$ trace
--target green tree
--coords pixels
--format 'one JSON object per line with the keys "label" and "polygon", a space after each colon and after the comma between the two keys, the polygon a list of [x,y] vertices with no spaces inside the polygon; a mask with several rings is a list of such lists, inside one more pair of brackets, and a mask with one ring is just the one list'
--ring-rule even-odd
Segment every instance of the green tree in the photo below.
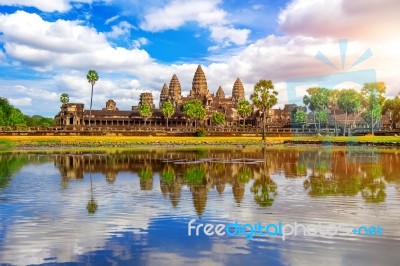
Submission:
{"label": "green tree", "polygon": [[196,120],[195,121],[195,126],[197,129],[198,122],[204,120],[207,114],[207,113],[200,100],[196,99],[194,100],[192,100],[184,104],[183,109],[184,114],[187,118]]}
{"label": "green tree", "polygon": [[[359,108],[361,103],[360,100],[360,95],[353,89],[344,89],[340,91],[340,94],[338,100],[338,105],[341,110],[345,112],[346,116],[345,118],[344,135],[346,135],[346,131],[347,126],[348,122],[348,115],[349,113],[353,113]],[[349,131],[348,133],[347,135],[349,135]]]}
{"label": "green tree", "polygon": [[152,116],[152,112],[150,104],[146,103],[145,103],[140,106],[140,116],[143,117],[144,121],[145,126],[146,124],[146,122],[148,118]]}
{"label": "green tree", "polygon": [[390,116],[391,121],[392,125],[391,124],[392,128],[396,128],[396,124],[400,122],[400,99],[399,95],[392,99],[387,99],[384,104],[382,112],[382,114],[386,114]]}
{"label": "green tree", "polygon": [[175,110],[171,102],[167,101],[163,103],[162,106],[161,110],[164,115],[166,118],[166,124],[168,128],[168,122],[169,118],[173,116],[175,112]]}
{"label": "green tree", "polygon": [[340,91],[337,89],[333,89],[332,91],[331,89],[328,99],[328,108],[331,110],[333,110],[334,118],[335,135],[337,135],[337,126],[336,113],[336,109],[338,109],[338,100],[340,95]]}
{"label": "green tree", "polygon": [[27,122],[26,117],[20,110],[9,104],[8,100],[5,98],[1,98],[0,96],[0,126],[26,126]]}
{"label": "green tree", "polygon": [[89,121],[89,128],[91,125],[91,114],[92,108],[93,90],[94,86],[96,82],[99,78],[97,72],[94,70],[89,70],[87,75],[87,79],[88,81],[91,85],[91,99],[90,104]]}
{"label": "green tree", "polygon": [[0,96],[0,125],[3,126],[9,126],[11,125],[11,121],[10,121],[12,113],[14,108],[13,106],[9,104],[8,100],[5,98],[1,98]]}
{"label": "green tree", "polygon": [[221,125],[225,124],[226,120],[225,115],[223,113],[219,112],[214,112],[212,116],[212,120],[213,124],[217,125]]}
{"label": "green tree", "polygon": [[318,122],[318,133],[320,130],[321,122],[327,121],[326,120],[327,116],[327,112],[330,93],[329,89],[325,88],[313,87],[315,88],[311,88],[307,89],[307,95],[304,96],[303,99],[304,104],[309,108],[309,110],[313,112],[314,120],[314,125],[316,128],[316,119]]}
{"label": "green tree", "polygon": [[97,211],[98,205],[94,197],[93,192],[93,184],[92,179],[91,158],[89,158],[89,169],[90,187],[90,199],[87,204],[86,207],[88,214],[92,215],[93,214]]}
{"label": "green tree", "polygon": [[303,130],[304,132],[304,124],[306,123],[307,119],[307,115],[305,111],[301,110],[297,110],[294,116],[294,122],[298,124],[302,124]]}
{"label": "green tree", "polygon": [[374,128],[380,121],[382,112],[382,108],[384,104],[385,99],[383,95],[385,94],[386,90],[386,86],[384,82],[372,82],[370,83],[365,83],[361,91],[362,100],[362,104],[364,108],[365,112],[364,118],[370,123],[371,129],[371,134],[374,135]]}
{"label": "green tree", "polygon": [[272,206],[275,198],[277,194],[277,184],[268,176],[263,176],[259,179],[256,179],[253,183],[253,184],[250,190],[254,195],[254,201],[261,207],[265,207]]}
{"label": "green tree", "polygon": [[237,109],[239,114],[243,119],[243,125],[246,126],[246,118],[251,115],[252,111],[252,107],[250,103],[247,100],[243,99],[238,102]]}
{"label": "green tree", "polygon": [[262,121],[263,129],[262,140],[265,140],[266,136],[266,123],[267,125],[266,117],[269,110],[271,108],[277,103],[277,97],[278,93],[275,89],[273,82],[270,80],[261,80],[255,84],[253,93],[250,97],[253,102],[254,105],[262,112],[263,116],[263,123]]}
{"label": "green tree", "polygon": [[69,101],[69,95],[65,93],[62,93],[60,97],[60,102],[63,104],[67,104]]}

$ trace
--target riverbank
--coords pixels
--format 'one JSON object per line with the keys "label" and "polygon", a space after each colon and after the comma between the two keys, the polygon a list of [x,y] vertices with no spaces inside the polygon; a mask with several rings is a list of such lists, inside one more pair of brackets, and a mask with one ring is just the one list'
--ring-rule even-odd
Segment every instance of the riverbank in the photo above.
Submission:
{"label": "riverbank", "polygon": [[155,146],[168,147],[191,146],[253,146],[294,145],[313,145],[354,146],[377,146],[400,147],[400,137],[396,136],[371,136],[349,137],[315,136],[267,137],[267,141],[263,141],[258,137],[176,137],[154,136],[57,136],[0,136],[0,150],[6,151],[9,150],[25,150],[58,149],[85,148],[108,147],[118,147],[125,148],[140,146]]}

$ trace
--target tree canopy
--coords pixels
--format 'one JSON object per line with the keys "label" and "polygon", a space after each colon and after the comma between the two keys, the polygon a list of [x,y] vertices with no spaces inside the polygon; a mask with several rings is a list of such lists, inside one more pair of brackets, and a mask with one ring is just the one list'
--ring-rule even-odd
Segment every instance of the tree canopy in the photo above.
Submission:
{"label": "tree canopy", "polygon": [[63,104],[67,104],[69,101],[69,95],[65,93],[62,93],[60,97],[60,102]]}
{"label": "tree canopy", "polygon": [[47,127],[52,126],[54,122],[52,118],[47,118],[37,115],[32,116],[24,115],[21,111],[10,104],[6,98],[0,98],[0,126],[22,126],[43,127]]}
{"label": "tree canopy", "polygon": [[196,99],[194,100],[192,100],[184,104],[183,109],[184,114],[187,118],[191,119],[195,119],[196,123],[196,128],[197,126],[197,122],[204,119],[206,117],[207,113],[200,100]]}
{"label": "tree canopy", "polygon": [[161,110],[164,116],[166,117],[167,121],[167,128],[168,126],[168,122],[169,118],[173,116],[175,112],[175,110],[171,102],[167,101],[162,104]]}
{"label": "tree canopy", "polygon": [[277,97],[278,93],[275,89],[273,82],[270,80],[261,80],[255,84],[253,94],[251,94],[250,99],[252,100],[254,105],[262,112],[263,118],[262,122],[263,128],[263,132],[262,139],[265,140],[266,134],[266,117],[269,110],[271,108],[277,103]]}
{"label": "tree canopy", "polygon": [[226,121],[225,114],[224,114],[220,112],[214,112],[212,116],[212,120],[213,124],[217,125],[221,125],[225,124]]}
{"label": "tree canopy", "polygon": [[245,121],[247,117],[251,115],[252,111],[252,107],[250,103],[247,100],[243,99],[239,101],[237,106],[237,110],[239,114],[244,120],[244,124],[245,126]]}

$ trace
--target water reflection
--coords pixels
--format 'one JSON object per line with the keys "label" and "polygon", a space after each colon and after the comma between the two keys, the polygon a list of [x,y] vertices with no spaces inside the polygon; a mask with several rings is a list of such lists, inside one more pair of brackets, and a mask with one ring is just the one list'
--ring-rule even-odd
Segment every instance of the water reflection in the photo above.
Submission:
{"label": "water reflection", "polygon": [[[398,265],[397,251],[400,246],[398,230],[400,191],[400,152],[396,150],[382,150],[282,149],[272,148],[248,150],[167,150],[114,152],[62,154],[0,154],[0,262],[20,264],[63,262],[137,264],[151,263],[156,265],[193,263],[212,264],[240,264],[264,261],[275,264],[315,264],[323,259],[334,264],[354,264],[362,259],[365,264]],[[191,238],[187,237],[187,223],[191,218],[200,219],[204,222],[258,222],[297,221],[313,222],[322,221],[361,224],[367,221],[372,225],[379,224],[389,232],[384,238],[361,238],[353,236],[346,238],[298,238],[285,242],[267,238],[255,238],[251,241],[246,241],[242,238],[211,238],[207,237]],[[298,254],[312,254],[303,257]]]}
{"label": "water reflection", "polygon": [[[192,194],[194,207],[200,217],[206,208],[207,196],[210,190],[215,189],[221,195],[226,191],[226,187],[231,187],[234,201],[239,207],[246,192],[246,186],[250,185],[247,193],[252,193],[254,201],[261,207],[272,206],[275,198],[279,192],[279,187],[271,176],[279,174],[287,178],[305,178],[303,184],[305,191],[312,197],[337,196],[355,196],[359,194],[368,202],[375,203],[384,202],[386,198],[386,182],[399,182],[400,164],[400,153],[396,151],[360,150],[307,150],[303,151],[286,149],[274,150],[223,151],[202,149],[197,151],[152,151],[105,153],[91,155],[83,153],[79,154],[59,154],[50,156],[27,154],[0,154],[0,189],[5,188],[11,181],[12,175],[16,173],[25,165],[31,163],[41,163],[52,160],[60,173],[60,185],[67,190],[69,182],[83,179],[87,172],[91,180],[91,173],[101,173],[109,184],[113,184],[121,172],[128,172],[138,176],[141,190],[150,191],[154,189],[154,175],[159,175],[159,186],[164,197],[169,199],[174,207],[178,206],[181,196],[182,186],[188,187]],[[89,214],[95,212],[97,208],[96,201],[93,196],[93,188],[91,183],[91,196],[87,206]]]}
{"label": "water reflection", "polygon": [[[329,153],[318,151],[307,151],[302,153],[300,160],[303,169],[311,170],[304,182],[304,188],[308,191],[311,196],[334,196],[338,195],[349,196],[356,196],[361,192],[362,197],[368,202],[377,203],[385,201],[386,195],[385,191],[386,187],[385,182],[399,181],[399,173],[395,174],[392,164],[399,160],[399,156],[397,152],[391,153],[385,153],[374,150],[367,151],[340,151]],[[386,167],[392,170],[384,172]]]}

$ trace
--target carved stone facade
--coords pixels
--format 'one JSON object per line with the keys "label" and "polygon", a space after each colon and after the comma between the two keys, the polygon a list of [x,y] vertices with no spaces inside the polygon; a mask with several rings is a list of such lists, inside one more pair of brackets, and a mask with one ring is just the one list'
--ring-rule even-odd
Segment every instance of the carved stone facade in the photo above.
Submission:
{"label": "carved stone facade", "polygon": [[57,121],[58,119],[61,126],[76,125],[83,125],[83,123],[84,104],[76,103],[66,103],[68,104],[64,104],[61,106],[61,110],[59,114],[56,118]]}
{"label": "carved stone facade", "polygon": [[115,101],[114,101],[110,99],[110,101],[109,99],[106,103],[106,107],[102,109],[105,110],[119,110],[116,106],[116,105]]}
{"label": "carved stone facade", "polygon": [[[226,115],[226,126],[237,126],[245,121],[238,115],[237,105],[240,100],[245,99],[245,92],[243,84],[241,80],[237,78],[232,87],[231,96],[227,97],[221,85],[214,94],[209,91],[206,76],[200,64],[195,71],[190,91],[188,96],[182,96],[182,88],[177,75],[174,73],[168,85],[164,84],[160,92],[159,103],[159,108],[155,108],[152,93],[146,92],[140,94],[139,106],[135,106],[130,111],[119,111],[114,100],[107,100],[106,107],[101,110],[92,110],[90,121],[93,126],[120,127],[140,126],[144,125],[165,126],[167,121],[161,111],[161,107],[164,102],[168,101],[172,103],[175,109],[175,113],[169,120],[169,125],[174,126],[192,126],[194,122],[187,119],[183,113],[183,107],[186,102],[197,99],[201,101],[207,112],[207,116],[204,122],[204,126],[212,126],[211,117],[214,112],[220,112]],[[61,111],[58,115],[62,121],[61,125],[65,126],[74,125],[89,125],[89,111],[84,109],[84,104],[68,104],[62,106]],[[290,123],[291,111],[288,106],[283,109],[271,109],[268,115],[268,121],[274,126],[281,127],[286,126]],[[247,126],[256,126],[260,124],[262,115],[256,110],[245,120]],[[140,115],[140,105],[145,103],[151,104],[152,112],[152,117],[148,118],[146,123]]]}
{"label": "carved stone facade", "polygon": [[139,106],[141,106],[141,105],[146,103],[150,105],[153,110],[155,107],[153,103],[153,97],[152,93],[145,92],[147,93],[141,93],[140,95]]}

